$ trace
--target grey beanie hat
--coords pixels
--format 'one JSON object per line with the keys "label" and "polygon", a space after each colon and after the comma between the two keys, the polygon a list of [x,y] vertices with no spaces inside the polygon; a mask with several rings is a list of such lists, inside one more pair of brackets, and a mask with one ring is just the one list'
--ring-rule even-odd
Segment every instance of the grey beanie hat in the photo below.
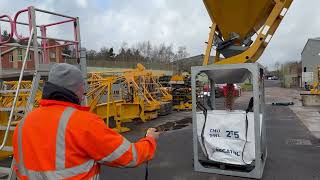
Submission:
{"label": "grey beanie hat", "polygon": [[82,76],[82,72],[76,67],[72,65],[65,63],[56,63],[58,64],[54,64],[49,73],[48,82],[67,89],[75,93],[77,92],[80,85],[85,83],[84,79]]}

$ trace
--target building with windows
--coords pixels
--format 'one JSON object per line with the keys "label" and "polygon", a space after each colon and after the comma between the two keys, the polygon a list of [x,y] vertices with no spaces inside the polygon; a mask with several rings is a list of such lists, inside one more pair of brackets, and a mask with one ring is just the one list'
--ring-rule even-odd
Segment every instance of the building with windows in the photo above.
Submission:
{"label": "building with windows", "polygon": [[[1,48],[1,69],[4,70],[16,70],[21,69],[22,65],[22,60],[23,60],[26,53],[26,48],[16,43],[15,44],[11,44],[15,46],[13,47],[5,47]],[[35,66],[34,59],[34,53],[33,49],[30,49],[30,52],[28,58],[27,56],[26,69],[31,70],[33,70]],[[39,52],[38,51],[39,55],[39,56],[41,60],[41,53]]]}
{"label": "building with windows", "polygon": [[293,62],[288,62],[282,65],[281,70],[283,75],[282,78],[282,82],[284,87],[289,88],[296,88],[303,87],[302,78],[301,76],[302,72],[302,68],[301,62],[295,61]]}
{"label": "building with windows", "polygon": [[[26,53],[26,46],[21,45],[17,43],[13,43],[9,45],[11,46],[1,48],[1,59],[0,66],[1,70],[17,70],[21,69],[22,65],[22,60],[23,60]],[[48,50],[47,51],[47,55],[50,62],[55,62],[60,63],[65,62],[65,56],[69,56],[62,53],[62,47],[55,47]],[[34,51],[31,47],[29,55],[27,58],[26,67],[27,70],[35,70]],[[47,42],[47,46],[51,46],[58,45],[58,42],[50,40]],[[42,62],[43,60],[43,55],[40,50],[39,53],[39,61]]]}
{"label": "building with windows", "polygon": [[301,55],[302,67],[302,84],[311,84],[314,82],[319,82],[319,78],[320,58],[320,37],[318,38],[309,38],[303,50]]}

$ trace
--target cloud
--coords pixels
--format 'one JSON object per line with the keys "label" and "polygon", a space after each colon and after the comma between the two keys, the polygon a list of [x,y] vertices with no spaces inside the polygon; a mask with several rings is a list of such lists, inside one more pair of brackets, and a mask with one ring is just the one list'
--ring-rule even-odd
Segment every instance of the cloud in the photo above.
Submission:
{"label": "cloud", "polygon": [[78,7],[85,8],[88,6],[88,1],[86,0],[77,0],[77,4],[80,6]]}
{"label": "cloud", "polygon": [[[204,54],[205,46],[207,40],[211,21],[201,0],[184,0],[183,2],[179,0],[141,0],[137,1],[127,0],[70,0],[66,1],[60,0],[34,0],[30,1],[18,0],[0,0],[0,14],[10,14],[12,17],[16,11],[31,5],[44,9],[74,16],[79,16],[80,20],[82,46],[91,49],[99,50],[102,46],[113,47],[117,50],[123,42],[127,42],[129,47],[138,42],[149,40],[154,43],[161,43],[172,44],[176,47],[181,46],[186,46],[190,55]],[[265,65],[271,65],[278,61],[281,62],[293,60],[299,60],[301,52],[308,38],[320,36],[319,30],[320,28],[320,11],[316,11],[320,4],[320,0],[308,0],[308,2],[300,0],[295,0],[289,10],[287,15],[281,24],[259,62]],[[70,26],[65,26],[61,28],[52,29],[49,34],[65,38],[72,37],[72,30]],[[44,23],[57,21],[57,18],[41,15],[38,19],[39,22]]]}

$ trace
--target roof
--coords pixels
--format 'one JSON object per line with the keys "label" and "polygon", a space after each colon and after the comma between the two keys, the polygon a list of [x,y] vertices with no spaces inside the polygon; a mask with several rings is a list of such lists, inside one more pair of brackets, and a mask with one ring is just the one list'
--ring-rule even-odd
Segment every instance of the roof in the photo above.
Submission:
{"label": "roof", "polygon": [[61,53],[62,56],[65,57],[71,58],[72,56],[68,54],[64,53]]}
{"label": "roof", "polygon": [[311,41],[320,41],[320,37],[315,37],[317,38],[309,38],[306,43],[301,53],[302,54],[305,50],[305,49],[309,42],[309,41],[313,40]]}
{"label": "roof", "polygon": [[[1,56],[14,50],[18,48],[19,47],[20,48],[27,49],[27,47],[19,44],[17,43],[8,43],[10,44],[5,44],[10,47],[11,45],[12,47],[0,53]],[[30,51],[34,51],[34,49],[32,48],[30,48]],[[38,52],[41,52],[39,49]]]}
{"label": "roof", "polygon": [[[197,55],[181,59],[179,59],[175,61],[171,62],[175,64],[180,63],[195,62],[200,62],[202,65],[203,57],[204,59],[204,54],[199,54],[201,55]],[[210,61],[212,61],[215,57],[216,56],[210,56]]]}
{"label": "roof", "polygon": [[309,40],[320,40],[320,37],[315,37],[317,38],[309,38]]}

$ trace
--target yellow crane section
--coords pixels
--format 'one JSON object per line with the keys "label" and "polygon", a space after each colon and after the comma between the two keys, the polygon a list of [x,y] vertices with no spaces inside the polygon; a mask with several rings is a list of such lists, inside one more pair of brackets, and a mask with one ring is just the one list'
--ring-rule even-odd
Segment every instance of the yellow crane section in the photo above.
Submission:
{"label": "yellow crane section", "polygon": [[[144,122],[157,118],[161,107],[165,107],[172,99],[171,95],[157,80],[158,76],[152,71],[146,70],[142,64],[137,64],[136,69],[128,70],[112,76],[109,76],[102,72],[98,73],[90,73],[88,78],[89,90],[87,94],[87,101],[90,108],[90,111],[95,113],[105,120],[106,124],[110,127],[112,126],[117,132],[125,132],[131,130],[128,128],[123,126],[123,123],[131,122],[135,119],[140,119]],[[115,121],[114,125],[108,120],[111,118]]]}
{"label": "yellow crane section", "polygon": [[[24,114],[25,108],[27,104],[28,99],[30,96],[31,89],[32,83],[31,81],[21,81],[20,87],[21,87],[17,102],[16,101],[16,106],[11,124],[11,126],[9,130],[8,139],[6,143],[4,148],[0,151],[0,160],[9,157],[7,156],[12,156],[12,137],[14,129],[17,124],[22,118]],[[18,81],[4,81],[1,83],[0,92],[0,138],[3,139],[5,134],[6,128],[8,121],[10,113],[11,108],[13,104],[13,100],[15,95],[18,84]],[[34,106],[37,107],[42,94],[40,90],[37,90],[35,98],[35,101]],[[42,80],[40,83],[43,84]]]}

